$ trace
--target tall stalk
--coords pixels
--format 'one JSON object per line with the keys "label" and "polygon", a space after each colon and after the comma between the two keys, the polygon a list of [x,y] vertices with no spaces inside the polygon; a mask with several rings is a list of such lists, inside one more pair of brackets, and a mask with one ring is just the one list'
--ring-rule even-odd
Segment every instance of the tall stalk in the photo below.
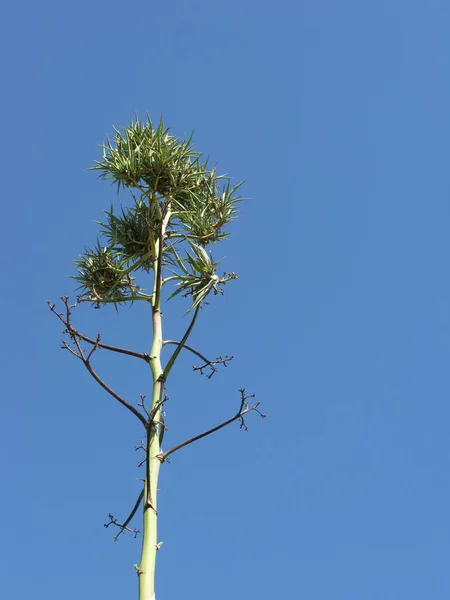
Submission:
{"label": "tall stalk", "polygon": [[[112,207],[108,212],[95,248],[89,248],[75,261],[80,293],[75,304],[70,305],[67,296],[61,298],[66,309],[60,314],[50,302],[50,308],[63,324],[68,340],[63,340],[63,347],[80,360],[101,387],[138,419],[145,429],[145,439],[143,443],[145,474],[143,488],[128,517],[121,522],[111,515],[106,527],[113,525],[119,528],[118,536],[127,531],[140,532],[129,526],[141,505],[143,512],[142,545],[140,564],[135,566],[139,579],[139,600],[155,600],[156,555],[160,545],[157,533],[157,492],[160,467],[175,452],[236,421],[245,429],[244,416],[253,410],[261,415],[257,403],[250,406],[244,389],[240,389],[239,409],[232,417],[162,452],[161,445],[165,429],[164,419],[165,385],[181,350],[191,352],[202,363],[193,369],[211,378],[219,365],[226,365],[233,357],[227,356],[211,360],[186,343],[202,309],[210,295],[222,294],[224,284],[236,278],[235,272],[219,276],[209,248],[229,235],[224,229],[237,215],[237,204],[243,199],[235,195],[240,184],[232,188],[228,177],[216,174],[193,148],[191,138],[182,141],[169,134],[161,121],[155,129],[149,118],[145,124],[136,119],[121,131],[116,129],[113,143],[108,139],[103,148],[103,159],[94,167],[103,179],[109,179],[116,183],[119,191],[125,189],[131,192],[133,203],[117,214]],[[79,304],[88,303],[98,309],[113,304],[117,311],[121,305],[132,305],[138,301],[148,303],[152,313],[152,342],[149,354],[102,343],[100,333],[95,337],[84,335],[72,324],[72,312]],[[151,402],[147,405],[143,394],[137,407],[114,391],[94,370],[91,359],[99,348],[141,360],[150,366],[152,377]],[[189,300],[188,312],[193,311],[191,322],[180,340],[163,340],[161,309],[163,293],[167,284],[173,286],[167,300],[180,294]],[[163,369],[161,358],[163,345],[174,345],[175,349]],[[144,279],[150,276],[152,293],[148,295],[136,278]],[[88,344],[88,351],[81,345]]]}
{"label": "tall stalk", "polygon": [[162,256],[164,247],[165,227],[166,219],[161,226],[154,268],[155,275],[152,299],[152,315],[153,337],[149,358],[153,382],[152,398],[147,429],[146,456],[146,473],[144,485],[142,549],[140,565],[138,569],[139,583],[139,600],[153,600],[155,596],[155,580],[156,554],[158,549],[157,530],[157,501],[158,479],[161,462],[160,457],[160,430],[162,433],[161,415],[164,390],[164,374],[161,362],[161,353],[163,341],[162,330],[161,305],[162,271]]}

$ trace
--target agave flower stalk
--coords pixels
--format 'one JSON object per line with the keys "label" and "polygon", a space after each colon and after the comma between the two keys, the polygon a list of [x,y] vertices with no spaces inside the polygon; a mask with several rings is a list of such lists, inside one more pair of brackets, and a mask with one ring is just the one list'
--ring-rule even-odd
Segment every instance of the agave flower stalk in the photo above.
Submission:
{"label": "agave flower stalk", "polygon": [[[215,371],[218,364],[226,365],[231,357],[209,360],[186,343],[207,297],[223,293],[223,285],[236,278],[235,272],[219,276],[210,248],[227,237],[226,226],[237,217],[241,197],[236,194],[241,184],[233,187],[228,177],[216,173],[193,147],[191,138],[183,141],[171,135],[162,122],[155,128],[149,117],[145,123],[136,118],[121,130],[116,129],[112,140],[108,139],[103,148],[103,158],[93,166],[102,179],[114,181],[118,191],[129,190],[132,205],[122,206],[117,213],[112,205],[105,215],[99,238],[93,248],[88,247],[75,263],[77,271],[75,278],[79,285],[79,296],[76,305],[70,305],[64,296],[65,313],[57,313],[52,303],[50,308],[64,324],[69,341],[64,341],[63,347],[79,358],[100,385],[138,418],[145,428],[144,458],[145,472],[143,489],[128,519],[120,523],[110,515],[111,523],[125,531],[140,505],[143,510],[142,547],[140,563],[135,566],[139,579],[139,600],[154,600],[156,555],[160,545],[157,533],[157,493],[160,468],[170,454],[237,420],[245,427],[243,416],[251,411],[259,412],[257,403],[250,407],[245,390],[241,390],[240,406],[237,413],[222,423],[164,452],[161,446],[165,431],[164,416],[165,386],[180,352],[184,349],[201,358],[204,363],[194,370],[209,370],[209,378]],[[118,310],[123,305],[132,304],[138,301],[147,303],[151,311],[151,343],[147,354],[104,344],[99,336],[92,338],[81,333],[72,325],[71,314],[77,304],[88,302],[96,308],[111,304]],[[150,368],[152,379],[151,402],[146,406],[143,395],[139,410],[111,389],[94,370],[91,360],[95,351],[100,348],[128,355],[145,361]],[[191,313],[190,323],[180,341],[163,339],[161,304],[164,296],[169,299],[180,294],[189,300],[187,311]],[[161,359],[163,345],[174,346],[172,354],[164,366]],[[88,354],[83,348],[82,342],[91,346]]]}

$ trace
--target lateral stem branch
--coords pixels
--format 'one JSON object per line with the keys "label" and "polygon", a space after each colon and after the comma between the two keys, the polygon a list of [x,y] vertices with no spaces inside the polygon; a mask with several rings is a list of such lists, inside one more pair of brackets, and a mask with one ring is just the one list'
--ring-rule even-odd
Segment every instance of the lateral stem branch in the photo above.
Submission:
{"label": "lateral stem branch", "polygon": [[254,397],[254,394],[250,396],[245,396],[245,390],[241,388],[241,403],[238,412],[232,417],[214,427],[195,436],[173,447],[165,452],[162,452],[156,456],[162,463],[166,461],[170,455],[183,448],[223,428],[239,419],[241,420],[241,428],[247,430],[243,417],[250,412],[256,412],[263,418],[267,417],[262,413],[258,409],[260,402],[255,403],[253,406],[249,406],[248,399]]}
{"label": "lateral stem branch", "polygon": [[204,369],[211,369],[207,377],[210,379],[217,370],[216,366],[222,364],[227,368],[227,363],[233,359],[233,356],[226,356],[224,359],[221,355],[214,360],[209,359],[193,347],[178,341],[174,340],[167,340],[163,342],[163,346],[168,345],[176,345],[180,350],[185,349],[198,357],[202,360],[204,364],[197,366],[193,366],[193,371],[199,371],[203,375]]}
{"label": "lateral stem branch", "polygon": [[[65,326],[68,334],[71,335],[76,335],[79,339],[92,345],[96,345],[99,348],[118,353],[138,358],[143,360],[149,364],[150,359],[149,355],[145,353],[141,353],[131,350],[106,344],[89,337],[83,334],[72,326],[70,320],[65,319],[63,315],[54,311],[54,306],[49,301],[48,304],[53,313],[58,317]],[[71,312],[71,309],[77,305],[73,305],[68,307]]]}
{"label": "lateral stem branch", "polygon": [[110,394],[110,395],[131,412],[141,421],[145,428],[147,428],[148,423],[146,418],[133,406],[118,394],[108,385],[103,381],[93,368],[90,362],[92,355],[100,346],[100,335],[98,335],[96,341],[92,340],[93,344],[87,356],[85,354],[80,344],[81,337],[71,325],[70,321],[71,311],[76,305],[69,305],[67,296],[61,297],[66,309],[66,316],[56,312],[54,304],[48,303],[50,310],[63,322],[66,327],[66,331],[76,348],[76,352],[65,340],[63,343],[63,347],[68,350],[74,355],[81,360],[88,371],[101,387]]}
{"label": "lateral stem branch", "polygon": [[122,523],[118,523],[116,518],[114,519],[113,515],[109,513],[110,522],[104,525],[106,529],[111,525],[117,526],[120,530],[119,534],[114,538],[116,542],[120,534],[125,531],[133,531],[136,535],[138,532],[138,530],[131,530],[128,526],[131,521],[135,515],[142,501],[144,492],[142,489],[134,506],[132,510],[126,520]]}

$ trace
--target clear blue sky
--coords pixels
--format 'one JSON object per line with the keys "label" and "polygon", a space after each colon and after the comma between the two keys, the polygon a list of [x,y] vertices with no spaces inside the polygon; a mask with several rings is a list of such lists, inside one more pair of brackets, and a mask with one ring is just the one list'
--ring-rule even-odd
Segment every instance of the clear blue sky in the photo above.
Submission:
{"label": "clear blue sky", "polygon": [[[158,557],[157,598],[235,599],[438,600],[450,598],[450,417],[449,150],[450,128],[450,4],[442,0],[306,0],[297,2],[113,1],[45,2],[9,4],[3,17],[2,170],[4,265],[2,279],[3,340],[1,590],[4,598],[60,600],[136,598],[134,563],[139,561],[140,543],[127,535],[114,544],[112,531],[102,528],[109,512],[123,518],[137,495],[139,424],[103,392],[72,357],[59,350],[60,328],[45,303],[74,290],[71,261],[95,238],[95,221],[116,197],[114,190],[85,170],[100,156],[99,143],[133,114],[160,116],[180,137],[194,130],[195,145],[237,181],[246,178],[245,194],[251,198],[223,251],[226,267],[240,275],[204,312],[192,343],[211,355],[234,353],[236,361],[209,382],[190,372],[192,360],[185,356],[169,389],[167,444],[178,442],[234,413],[241,385],[257,394],[269,419],[248,418],[249,433],[232,427],[174,456],[161,475],[160,537],[165,543]],[[91,334],[102,330],[104,340],[148,350],[149,323],[143,311],[91,311],[80,307],[77,324]],[[103,356],[98,364],[103,376],[131,399],[149,390],[149,374],[125,358],[108,363]],[[179,337],[186,323],[174,317],[167,324],[168,336]]]}

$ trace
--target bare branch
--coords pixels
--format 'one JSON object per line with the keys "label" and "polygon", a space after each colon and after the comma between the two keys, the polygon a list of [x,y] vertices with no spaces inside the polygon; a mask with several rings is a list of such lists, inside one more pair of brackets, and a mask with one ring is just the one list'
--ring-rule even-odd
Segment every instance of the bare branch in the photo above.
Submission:
{"label": "bare branch", "polygon": [[238,411],[234,416],[227,420],[212,428],[177,445],[165,452],[161,452],[157,457],[161,462],[165,462],[169,456],[180,449],[197,441],[219,430],[237,420],[240,419],[241,422],[240,427],[247,430],[243,417],[250,412],[256,411],[263,419],[267,416],[258,410],[259,402],[255,403],[253,406],[249,406],[248,399],[256,396],[254,394],[247,396],[245,394],[245,389],[241,388],[239,391],[241,394],[241,403]]}
{"label": "bare branch", "polygon": [[138,403],[138,406],[142,407],[143,409],[147,415],[147,417],[149,417],[149,413],[145,405],[145,400],[146,396],[142,394],[140,394],[141,402]]}
{"label": "bare branch", "polygon": [[214,374],[217,370],[216,365],[222,364],[225,367],[227,367],[227,362],[233,360],[233,356],[227,356],[223,358],[220,356],[215,359],[216,360],[211,361],[207,360],[203,365],[197,366],[194,365],[193,368],[194,371],[200,371],[200,374],[203,376],[205,369],[210,369],[210,372],[206,375],[209,380]]}
{"label": "bare branch", "polygon": [[115,537],[113,541],[118,541],[119,536],[125,531],[131,531],[137,536],[140,531],[136,529],[131,529],[127,526],[131,521],[136,513],[142,501],[144,492],[142,489],[134,506],[130,514],[126,520],[122,524],[117,522],[117,518],[116,520],[111,513],[109,514],[110,522],[104,525],[105,529],[112,525],[119,527],[120,531]]}
{"label": "bare branch", "polygon": [[142,465],[144,465],[147,459],[146,456],[146,447],[145,443],[143,439],[141,439],[140,445],[136,446],[135,447],[135,451],[142,450],[144,451],[144,458],[137,464],[138,468],[142,467]]}
{"label": "bare branch", "polygon": [[[212,361],[210,360],[198,351],[192,347],[186,344],[182,344],[182,348],[189,351],[204,361],[204,364],[199,366],[193,366],[193,370],[195,371],[199,370],[202,375],[203,371],[208,368],[212,370],[208,373],[207,377],[211,379],[212,375],[218,370],[214,367],[219,364],[223,364],[226,368],[227,364],[226,363],[232,360],[234,356],[226,356],[225,358],[219,357]],[[163,346],[170,344],[180,346],[182,343],[174,340],[167,340],[163,342]]]}
{"label": "bare branch", "polygon": [[77,352],[69,345],[69,343],[64,340],[63,340],[61,348],[64,349],[68,350],[71,353],[76,357],[80,359],[82,359],[81,358]]}
{"label": "bare branch", "polygon": [[86,361],[89,362],[91,357],[96,350],[98,349],[98,345],[100,341],[100,334],[97,335],[96,343],[93,345],[86,358]]}
{"label": "bare branch", "polygon": [[94,344],[86,357],[80,345],[80,338],[75,332],[71,330],[70,320],[71,310],[75,305],[70,306],[68,303],[68,297],[66,296],[60,297],[66,308],[66,314],[65,318],[62,314],[56,313],[54,304],[49,303],[50,310],[65,324],[67,324],[66,332],[70,337],[77,348],[77,352],[73,351],[73,349],[64,341],[64,347],[80,358],[86,368],[92,376],[99,384],[103,388],[114,398],[136,416],[143,424],[146,429],[147,427],[147,419],[133,406],[108,386],[99,376],[95,371],[90,363],[90,359],[92,355],[98,347],[98,343]]}
{"label": "bare branch", "polygon": [[[140,353],[132,350],[101,343],[97,343],[99,348],[108,350],[114,352],[138,358],[143,360],[149,364],[150,358],[147,353]],[[92,344],[96,342],[93,340],[75,330],[74,329],[74,333],[84,341]]]}
{"label": "bare branch", "polygon": [[145,452],[146,447],[143,439],[141,439],[140,444],[134,448],[136,452],[137,451],[140,450],[144,450]]}
{"label": "bare branch", "polygon": [[[131,350],[106,344],[100,343],[100,338],[96,339],[93,339],[83,334],[74,328],[69,320],[65,319],[63,315],[54,311],[55,305],[48,302],[51,311],[59,318],[66,328],[66,332],[70,335],[75,335],[80,339],[92,345],[92,346],[97,345],[98,348],[105,349],[110,351],[127,355],[141,359],[148,363],[149,363],[150,359],[149,355],[145,353],[141,353]],[[71,310],[76,307],[76,303],[68,308]],[[63,302],[65,302],[63,299],[67,297],[62,297]]]}
{"label": "bare branch", "polygon": [[[130,411],[143,423],[144,427],[147,427],[147,421],[143,415],[133,406],[120,396],[105,383],[98,375],[94,370],[91,365],[88,359],[85,358],[83,353],[81,356],[83,363],[89,372],[92,376],[100,385],[104,389],[114,398],[121,404],[127,408]],[[75,342],[80,353],[81,350],[81,346],[80,348],[79,343],[75,338]]]}

